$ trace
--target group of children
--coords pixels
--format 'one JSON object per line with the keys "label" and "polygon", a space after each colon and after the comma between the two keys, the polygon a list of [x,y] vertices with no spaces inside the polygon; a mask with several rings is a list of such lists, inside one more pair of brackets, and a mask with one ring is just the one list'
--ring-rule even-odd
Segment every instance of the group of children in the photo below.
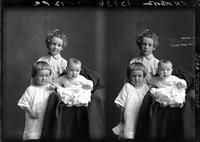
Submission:
{"label": "group of children", "polygon": [[154,57],[153,52],[159,44],[158,41],[158,36],[154,33],[149,30],[145,30],[137,35],[136,42],[139,48],[141,56],[135,58],[131,60],[127,70],[126,77],[127,77],[126,81],[114,102],[119,109],[120,113],[120,120],[119,124],[112,129],[115,134],[119,136],[119,138],[124,139],[135,139],[135,135],[137,126],[137,122],[140,110],[144,97],[149,90],[151,92],[155,99],[160,105],[162,107],[183,107],[185,100],[185,94],[186,96],[185,90],[187,87],[186,81],[177,77],[172,74],[173,69],[171,61],[162,59],[160,61]]}
{"label": "group of children", "polygon": [[[30,84],[18,102],[18,106],[25,110],[26,119],[23,140],[40,139],[44,119],[45,111],[50,93],[54,91],[58,93],[61,101],[68,107],[74,106],[78,107],[82,106],[87,107],[89,102],[91,101],[91,92],[93,88],[93,82],[80,75],[81,67],[81,61],[76,58],[72,58],[67,61],[59,54],[67,44],[67,37],[62,32],[55,28],[46,38],[46,43],[48,50],[48,55],[41,58],[32,66],[32,78]],[[114,102],[120,110],[120,122],[117,126],[113,128],[113,132],[121,138],[126,139],[134,139],[136,130],[137,121],[141,105],[144,97],[149,90],[155,97],[155,99],[161,106],[182,107],[185,100],[185,90],[188,86],[184,80],[172,75],[172,62],[168,60],[159,60],[153,56],[153,52],[159,44],[158,41],[158,36],[154,33],[148,30],[145,30],[138,35],[136,41],[140,51],[140,56],[131,60],[128,66],[126,76],[126,81]],[[60,76],[63,72],[64,76]]]}
{"label": "group of children", "polygon": [[[25,110],[25,117],[26,115],[25,126],[23,136],[23,140],[39,140],[41,137],[42,129],[44,118],[45,113],[50,93],[54,91],[57,92],[61,100],[67,107],[71,107],[76,106],[78,107],[83,106],[87,107],[89,102],[91,101],[91,92],[93,88],[93,82],[80,75],[81,67],[81,61],[76,58],[71,58],[67,61],[59,54],[64,48],[67,44],[67,38],[64,33],[56,29],[49,33],[46,39],[46,43],[48,50],[48,55],[40,58],[34,64],[32,68],[32,76],[30,84],[18,102],[18,106]],[[65,74],[61,76],[61,74]]]}

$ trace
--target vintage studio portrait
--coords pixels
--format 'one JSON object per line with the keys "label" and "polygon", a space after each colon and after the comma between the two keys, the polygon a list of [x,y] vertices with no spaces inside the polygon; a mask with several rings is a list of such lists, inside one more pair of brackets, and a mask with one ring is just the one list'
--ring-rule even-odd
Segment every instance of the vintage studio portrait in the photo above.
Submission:
{"label": "vintage studio portrait", "polygon": [[2,140],[9,141],[77,141],[107,140],[118,141],[129,140],[138,141],[143,140],[148,141],[155,140],[195,141],[195,38],[195,9],[186,9],[176,8],[172,9],[162,8],[147,9],[143,8],[106,9],[84,8],[56,8],[16,7],[16,8],[3,8],[2,21],[2,93],[1,104],[2,108],[1,131]]}

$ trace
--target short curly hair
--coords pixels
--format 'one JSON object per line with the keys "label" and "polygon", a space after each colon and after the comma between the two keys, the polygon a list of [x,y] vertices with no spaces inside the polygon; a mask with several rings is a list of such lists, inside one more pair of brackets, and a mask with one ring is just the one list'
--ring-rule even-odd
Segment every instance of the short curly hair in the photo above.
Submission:
{"label": "short curly hair", "polygon": [[67,38],[65,34],[58,29],[55,29],[49,33],[48,34],[45,41],[48,49],[49,47],[49,46],[52,41],[53,37],[56,37],[63,40],[63,43],[62,48],[66,47],[67,45]]}
{"label": "short curly hair", "polygon": [[153,41],[153,46],[155,49],[159,46],[158,37],[157,35],[148,29],[145,29],[145,30],[138,34],[137,33],[136,42],[137,44],[140,49],[141,49],[142,45],[143,38],[145,37],[152,38],[154,42]]}

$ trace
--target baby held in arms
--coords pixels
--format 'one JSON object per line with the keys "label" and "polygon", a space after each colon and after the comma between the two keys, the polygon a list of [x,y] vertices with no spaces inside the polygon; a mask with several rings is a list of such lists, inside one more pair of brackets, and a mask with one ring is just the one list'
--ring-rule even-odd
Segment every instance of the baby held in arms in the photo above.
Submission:
{"label": "baby held in arms", "polygon": [[91,101],[91,92],[93,88],[93,83],[92,81],[87,79],[81,75],[80,76],[81,66],[81,61],[75,58],[70,58],[68,61],[68,65],[66,69],[66,74],[60,77],[54,82],[52,84],[50,87],[52,88],[50,89],[55,89],[59,95],[61,99],[61,101],[65,103],[68,107],[75,106],[85,106],[87,107],[89,102]]}
{"label": "baby held in arms", "polygon": [[172,66],[172,62],[168,60],[160,60],[160,62],[158,64],[158,68],[157,73],[158,71],[159,76],[154,76],[150,82],[150,91],[154,96],[156,101],[161,104],[161,106],[180,107],[182,107],[185,101],[185,94],[186,96],[185,90],[187,87],[186,81],[177,77],[173,75],[172,74],[173,69]]}

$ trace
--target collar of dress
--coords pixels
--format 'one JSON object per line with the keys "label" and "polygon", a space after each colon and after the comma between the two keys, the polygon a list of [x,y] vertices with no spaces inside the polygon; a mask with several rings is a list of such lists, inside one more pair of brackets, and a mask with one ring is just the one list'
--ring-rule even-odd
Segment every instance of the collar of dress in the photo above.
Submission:
{"label": "collar of dress", "polygon": [[48,54],[48,56],[52,57],[57,60],[61,58],[61,55],[59,54],[53,56],[53,55]]}
{"label": "collar of dress", "polygon": [[153,54],[151,54],[147,56],[142,57],[147,59],[150,60],[153,58],[154,58]]}

